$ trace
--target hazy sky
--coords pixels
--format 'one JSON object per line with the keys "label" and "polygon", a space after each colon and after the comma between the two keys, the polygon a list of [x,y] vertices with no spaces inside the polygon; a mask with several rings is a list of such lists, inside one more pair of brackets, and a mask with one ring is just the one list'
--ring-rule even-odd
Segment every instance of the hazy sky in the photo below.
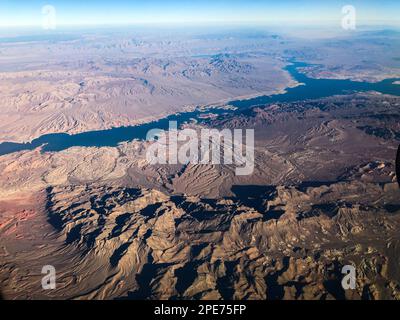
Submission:
{"label": "hazy sky", "polygon": [[50,0],[46,1],[32,0],[0,0],[0,26],[19,26],[40,25],[42,21],[42,15],[41,10],[44,5],[53,5],[56,10],[58,25],[134,24],[151,23],[259,23],[312,24],[339,24],[342,17],[341,8],[345,5],[353,5],[357,9],[358,21],[362,24],[400,24],[400,0],[352,0],[319,0],[281,0],[277,1],[261,0],[140,0],[115,0],[111,1],[97,0]]}

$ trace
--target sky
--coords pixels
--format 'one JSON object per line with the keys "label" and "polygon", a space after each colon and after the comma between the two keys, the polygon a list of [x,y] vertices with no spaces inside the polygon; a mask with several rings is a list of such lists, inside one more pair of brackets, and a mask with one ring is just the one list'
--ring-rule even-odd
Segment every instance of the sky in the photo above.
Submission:
{"label": "sky", "polygon": [[303,24],[307,25],[320,24],[339,24],[343,16],[341,8],[345,5],[353,5],[356,9],[358,22],[365,25],[372,24],[400,25],[400,0],[322,0],[318,1],[310,0],[201,0],[117,0],[110,1],[97,0],[0,0],[0,26],[41,26],[43,18],[42,7],[49,4],[55,8],[57,25],[93,25],[158,24],[169,23],[178,24],[182,23],[207,24],[213,23],[278,24]]}

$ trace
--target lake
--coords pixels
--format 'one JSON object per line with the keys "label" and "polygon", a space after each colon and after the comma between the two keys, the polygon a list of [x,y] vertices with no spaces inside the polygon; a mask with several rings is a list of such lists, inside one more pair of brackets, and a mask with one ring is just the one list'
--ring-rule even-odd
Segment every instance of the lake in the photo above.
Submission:
{"label": "lake", "polygon": [[[18,143],[6,142],[0,144],[0,156],[23,150],[32,150],[43,145],[42,152],[50,152],[61,151],[74,146],[89,147],[112,147],[126,141],[131,141],[135,139],[142,140],[146,139],[147,132],[152,129],[169,130],[169,121],[178,121],[178,126],[193,119],[199,119],[199,116],[211,111],[198,109],[191,112],[185,112],[169,116],[160,120],[140,125],[114,128],[106,130],[92,131],[72,135],[61,133],[43,135],[29,143]],[[267,96],[260,96],[252,99],[232,101],[227,103],[240,109],[250,107],[256,105],[267,104],[277,102],[290,102],[322,98],[335,95],[346,94],[357,92],[376,91],[384,94],[388,94],[400,96],[400,86],[392,83],[398,79],[387,79],[378,83],[358,82],[346,80],[313,79],[298,71],[298,68],[307,67],[306,63],[295,62],[286,67],[291,76],[299,82],[305,84],[292,88],[288,88],[285,93]],[[227,112],[227,110],[221,109],[212,109],[212,113],[219,114]]]}

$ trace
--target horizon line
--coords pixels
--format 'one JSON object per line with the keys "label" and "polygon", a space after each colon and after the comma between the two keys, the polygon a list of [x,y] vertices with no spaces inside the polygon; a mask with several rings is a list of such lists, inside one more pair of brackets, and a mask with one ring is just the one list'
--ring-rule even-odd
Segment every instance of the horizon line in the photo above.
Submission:
{"label": "horizon line", "polygon": [[[110,26],[148,26],[152,25],[156,26],[173,25],[178,25],[201,26],[214,25],[212,24],[231,26],[229,25],[256,26],[279,26],[283,29],[288,27],[297,26],[309,27],[328,26],[340,26],[340,22],[335,19],[325,19],[323,20],[315,20],[311,21],[307,20],[277,20],[273,21],[257,20],[248,21],[238,20],[225,20],[227,21],[219,20],[193,21],[162,21],[158,22],[154,21],[126,22],[114,22],[96,23],[92,22],[82,23],[75,22],[67,23],[57,23],[57,27],[84,27],[91,26],[95,27]],[[396,20],[377,20],[365,19],[358,23],[358,27],[374,27],[379,26],[396,27],[400,27],[400,21]],[[0,24],[0,28],[42,28],[42,24]]]}

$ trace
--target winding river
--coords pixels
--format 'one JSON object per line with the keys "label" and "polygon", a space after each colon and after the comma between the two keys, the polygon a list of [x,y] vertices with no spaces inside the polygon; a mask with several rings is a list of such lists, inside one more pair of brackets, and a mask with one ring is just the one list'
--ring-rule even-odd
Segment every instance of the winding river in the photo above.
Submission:
{"label": "winding river", "polygon": [[[152,129],[168,130],[170,121],[177,121],[178,125],[193,119],[198,119],[200,115],[211,111],[199,108],[194,111],[175,114],[156,121],[140,125],[114,128],[106,130],[94,131],[86,132],[72,135],[61,133],[43,135],[29,143],[18,143],[6,142],[0,144],[0,156],[23,150],[32,150],[43,145],[42,152],[51,152],[64,150],[74,146],[93,147],[117,146],[121,142],[134,140],[135,139],[142,140],[146,139],[147,132]],[[382,93],[400,96],[400,85],[393,84],[400,79],[387,79],[378,83],[358,82],[347,80],[313,79],[300,72],[298,68],[307,67],[306,63],[295,62],[285,67],[294,79],[303,84],[293,88],[288,88],[285,93],[267,96],[260,96],[252,99],[232,101],[227,103],[240,109],[252,106],[277,102],[290,102],[322,98],[337,95],[358,92],[374,91]],[[228,111],[224,109],[213,109],[212,112],[217,115]]]}

